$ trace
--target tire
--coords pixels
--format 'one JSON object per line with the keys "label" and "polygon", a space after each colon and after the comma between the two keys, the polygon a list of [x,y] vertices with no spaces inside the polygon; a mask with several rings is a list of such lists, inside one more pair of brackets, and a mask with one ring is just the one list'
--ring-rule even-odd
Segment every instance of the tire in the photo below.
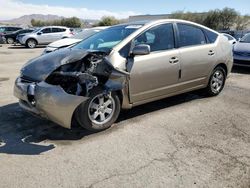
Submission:
{"label": "tire", "polygon": [[12,38],[7,38],[6,41],[8,44],[14,44],[14,39]]}
{"label": "tire", "polygon": [[28,39],[26,43],[26,47],[31,48],[35,48],[37,45],[37,41],[33,39]]}
{"label": "tire", "polygon": [[94,88],[90,93],[89,97],[90,97],[88,101],[87,102],[80,105],[76,112],[76,119],[79,124],[84,128],[88,130],[96,132],[104,130],[112,126],[112,125],[117,119],[119,115],[121,106],[119,98],[117,94],[115,93],[109,94],[111,95],[104,94],[102,89],[98,88]]}
{"label": "tire", "polygon": [[226,79],[226,73],[225,69],[220,66],[217,66],[213,71],[210,77],[208,85],[206,89],[205,90],[205,94],[208,96],[216,96],[220,94],[224,87]]}

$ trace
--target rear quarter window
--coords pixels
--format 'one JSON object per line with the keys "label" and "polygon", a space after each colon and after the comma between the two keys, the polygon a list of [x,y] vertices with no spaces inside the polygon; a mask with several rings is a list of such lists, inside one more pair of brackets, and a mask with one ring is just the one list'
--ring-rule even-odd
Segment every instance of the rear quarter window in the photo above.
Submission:
{"label": "rear quarter window", "polygon": [[218,34],[214,32],[210,31],[206,29],[204,29],[204,33],[205,33],[208,39],[209,44],[210,43],[213,43],[217,40],[218,36]]}

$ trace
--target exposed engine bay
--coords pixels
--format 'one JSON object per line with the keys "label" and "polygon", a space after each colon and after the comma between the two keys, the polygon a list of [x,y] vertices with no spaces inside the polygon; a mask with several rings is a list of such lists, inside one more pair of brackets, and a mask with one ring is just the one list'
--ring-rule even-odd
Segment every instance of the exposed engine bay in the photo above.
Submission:
{"label": "exposed engine bay", "polygon": [[111,63],[105,58],[107,54],[103,52],[91,52],[81,59],[75,62],[63,65],[58,68],[49,75],[45,81],[50,84],[54,85],[58,85],[62,87],[66,93],[79,96],[88,96],[91,89],[95,87],[99,86],[103,87],[104,91],[119,89],[123,88],[123,83],[114,81],[110,81],[114,84],[110,84],[109,80],[112,74],[116,75],[114,79],[124,77],[129,73],[121,71],[115,69]]}

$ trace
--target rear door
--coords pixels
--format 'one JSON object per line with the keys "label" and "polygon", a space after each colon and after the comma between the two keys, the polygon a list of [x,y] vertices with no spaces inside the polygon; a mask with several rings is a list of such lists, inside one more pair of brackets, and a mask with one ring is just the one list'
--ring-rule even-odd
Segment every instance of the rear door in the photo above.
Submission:
{"label": "rear door", "polygon": [[178,33],[178,41],[180,54],[181,68],[181,75],[180,82],[182,82],[182,89],[186,89],[200,86],[205,83],[205,81],[210,72],[213,67],[215,59],[216,51],[216,46],[214,43],[210,44],[202,28],[194,25],[183,23],[177,23]]}
{"label": "rear door", "polygon": [[178,82],[178,75],[180,67],[179,58],[179,53],[178,49],[175,49],[175,40],[173,27],[172,23],[168,23],[155,26],[151,28],[144,32],[136,38],[134,40],[135,45],[142,44],[147,44],[150,46],[151,50],[150,54],[147,55],[135,56],[133,61],[134,61],[132,68],[130,72],[130,79],[129,83],[130,99],[133,104],[134,103],[150,99],[175,92],[176,90],[176,85]]}
{"label": "rear door", "polygon": [[66,29],[64,28],[53,27],[52,29],[53,41],[55,41],[63,38],[64,32],[65,34]]}

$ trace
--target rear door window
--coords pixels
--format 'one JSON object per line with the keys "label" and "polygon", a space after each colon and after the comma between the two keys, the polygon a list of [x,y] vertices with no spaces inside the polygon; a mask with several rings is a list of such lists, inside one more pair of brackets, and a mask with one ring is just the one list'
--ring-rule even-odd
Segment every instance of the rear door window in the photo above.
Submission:
{"label": "rear door window", "polygon": [[198,27],[187,24],[182,24],[178,23],[177,26],[178,26],[179,36],[179,46],[181,47],[192,46],[199,45],[203,45],[207,43],[205,35],[202,29]]}

